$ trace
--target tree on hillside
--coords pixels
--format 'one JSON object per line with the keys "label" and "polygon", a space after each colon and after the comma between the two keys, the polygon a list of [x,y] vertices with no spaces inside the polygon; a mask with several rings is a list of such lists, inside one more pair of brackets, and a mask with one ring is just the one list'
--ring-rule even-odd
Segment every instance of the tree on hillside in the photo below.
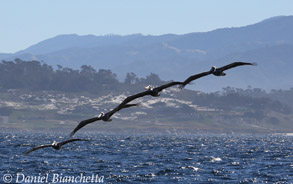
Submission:
{"label": "tree on hillside", "polygon": [[130,84],[128,85],[132,84],[135,84],[139,82],[139,78],[137,77],[135,73],[131,72],[132,73],[128,73],[127,72],[126,77],[124,81],[125,84]]}
{"label": "tree on hillside", "polygon": [[142,78],[139,80],[139,84],[140,83],[144,85],[153,85],[151,86],[161,85],[163,82],[157,74],[152,73],[149,75],[145,77],[147,78]]}

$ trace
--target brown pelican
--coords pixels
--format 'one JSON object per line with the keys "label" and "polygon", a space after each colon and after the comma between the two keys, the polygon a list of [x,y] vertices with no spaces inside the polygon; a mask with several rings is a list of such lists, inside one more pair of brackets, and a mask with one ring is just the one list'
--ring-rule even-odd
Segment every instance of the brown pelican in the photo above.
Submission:
{"label": "brown pelican", "polygon": [[102,120],[108,122],[112,121],[112,119],[110,119],[113,114],[124,108],[126,108],[134,106],[138,106],[138,104],[125,104],[129,102],[129,101],[125,103],[126,98],[123,102],[114,109],[105,114],[106,113],[102,112],[96,117],[88,119],[81,121],[71,133],[70,136],[72,136],[80,129],[88,124],[92,123],[96,121]]}
{"label": "brown pelican", "polygon": [[108,122],[112,121],[112,119],[110,119],[113,114],[124,108],[128,108],[131,107],[140,105],[138,104],[126,104],[129,102],[124,103],[125,99],[122,103],[112,110],[108,112],[105,115],[103,112],[99,115],[101,119],[102,120]]}
{"label": "brown pelican", "polygon": [[210,71],[204,72],[194,75],[193,75],[188,78],[181,84],[179,88],[182,89],[186,86],[185,85],[189,84],[190,82],[199,78],[212,74],[213,70],[212,72],[212,68]]}
{"label": "brown pelican", "polygon": [[225,73],[224,72],[224,71],[238,66],[247,65],[253,65],[253,66],[257,65],[256,63],[252,63],[240,62],[236,62],[229,64],[220,68],[216,68],[214,65],[211,69],[212,74],[216,76],[224,76],[227,74]]}
{"label": "brown pelican", "polygon": [[64,145],[71,142],[78,141],[89,141],[85,139],[71,139],[69,140],[68,140],[58,143],[55,141],[51,144],[47,145],[41,145],[33,148],[24,154],[26,155],[34,151],[42,148],[51,147],[57,150],[60,150],[62,147]]}
{"label": "brown pelican", "polygon": [[72,136],[80,129],[88,124],[101,120],[106,121],[111,121],[111,116],[118,111],[124,108],[126,108],[134,106],[138,106],[138,104],[128,104],[129,102],[141,97],[148,95],[154,96],[155,97],[159,96],[159,93],[164,89],[170,87],[174,85],[182,84],[182,82],[171,82],[164,85],[154,88],[151,86],[147,87],[148,89],[147,91],[141,92],[134,95],[128,97],[120,104],[117,107],[105,114],[102,112],[99,116],[85,120],[81,121],[77,126],[71,133],[70,136]]}

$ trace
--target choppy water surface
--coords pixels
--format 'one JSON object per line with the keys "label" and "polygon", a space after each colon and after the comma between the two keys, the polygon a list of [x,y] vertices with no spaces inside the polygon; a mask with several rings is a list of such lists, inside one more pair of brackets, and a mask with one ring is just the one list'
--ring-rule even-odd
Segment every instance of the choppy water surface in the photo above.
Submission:
{"label": "choppy water surface", "polygon": [[[197,135],[188,136],[178,135],[136,135],[132,136],[122,135],[92,135],[88,136],[80,135],[76,137],[89,139],[92,141],[86,142],[75,142],[64,146],[62,150],[58,151],[50,148],[42,149],[33,152],[27,156],[22,155],[27,151],[34,146],[41,144],[50,144],[53,140],[62,141],[69,137],[57,135],[35,134],[2,134],[0,136],[0,157],[1,161],[0,172],[0,184],[10,174],[13,183],[16,182],[17,172],[19,175],[19,181],[25,182],[22,177],[39,176],[48,177],[47,182],[54,183],[52,175],[61,176],[66,179],[67,176],[92,176],[97,177],[101,180],[88,180],[87,183],[99,181],[106,183],[176,183],[180,182],[187,183],[293,183],[293,159],[292,148],[293,138],[281,136],[231,136]],[[63,180],[64,183],[69,183],[69,180]]]}

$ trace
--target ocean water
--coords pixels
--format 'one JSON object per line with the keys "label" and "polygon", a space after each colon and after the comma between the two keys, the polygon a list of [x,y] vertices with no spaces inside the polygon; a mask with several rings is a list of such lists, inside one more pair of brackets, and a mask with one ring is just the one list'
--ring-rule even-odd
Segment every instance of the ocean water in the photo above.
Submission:
{"label": "ocean water", "polygon": [[42,144],[51,144],[53,140],[60,141],[67,139],[67,135],[28,134],[12,134],[0,133],[0,157],[1,161],[0,172],[0,183],[10,182],[15,183],[293,183],[293,137],[285,136],[255,136],[203,135],[95,135],[79,135],[75,137],[90,139],[90,141],[69,143],[59,151],[51,148],[40,149],[25,156],[24,153],[33,147]]}

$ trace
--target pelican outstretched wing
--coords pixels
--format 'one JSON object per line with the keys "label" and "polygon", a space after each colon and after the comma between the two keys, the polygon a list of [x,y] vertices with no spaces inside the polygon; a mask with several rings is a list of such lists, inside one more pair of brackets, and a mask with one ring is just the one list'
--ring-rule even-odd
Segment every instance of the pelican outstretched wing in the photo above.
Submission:
{"label": "pelican outstretched wing", "polygon": [[[141,97],[148,95],[151,95],[151,91],[150,90],[146,90],[148,91],[141,92],[134,95],[128,97],[120,104],[115,108],[109,112],[108,113],[109,117],[110,117],[115,113],[123,108],[131,107],[133,106],[137,106],[140,104],[128,104],[129,102]],[[166,88],[176,85],[182,84],[182,82],[171,82],[164,85],[157,87],[153,89],[154,91],[157,90],[159,92]]]}
{"label": "pelican outstretched wing", "polygon": [[123,107],[125,108],[134,107],[135,106],[139,106],[140,104],[141,103],[137,103],[135,104],[127,104]]}
{"label": "pelican outstretched wing", "polygon": [[128,104],[129,102],[141,97],[148,95],[150,95],[150,91],[144,91],[128,97],[121,102],[118,106],[109,112],[107,113],[109,117],[110,117],[115,113],[124,108],[133,107],[133,106],[137,106],[140,104]]}
{"label": "pelican outstretched wing", "polygon": [[69,139],[71,140],[67,140],[59,143],[60,146],[62,146],[68,143],[76,141],[90,141],[86,139]]}
{"label": "pelican outstretched wing", "polygon": [[193,75],[189,77],[184,81],[180,87],[182,90],[185,86],[186,85],[190,83],[190,82],[197,79],[211,74],[211,71],[206,71],[208,72],[204,72],[194,75]]}
{"label": "pelican outstretched wing", "polygon": [[[132,97],[132,98],[127,97],[123,102],[114,109],[110,111],[103,116],[106,116],[111,117],[114,113],[122,109],[123,108],[127,108],[135,106],[138,106],[138,104],[126,104],[129,102],[134,99],[133,96],[136,96],[134,95],[130,97]],[[102,120],[103,117],[97,116],[99,117],[96,117],[81,121],[71,133],[70,136],[71,137],[80,129],[82,128],[88,124],[92,123],[96,121]]]}
{"label": "pelican outstretched wing", "polygon": [[39,149],[48,147],[52,147],[51,143],[50,145],[41,145],[33,148],[25,153],[25,155],[26,155],[34,151]]}
{"label": "pelican outstretched wing", "polygon": [[127,97],[121,104],[116,107],[117,108],[120,110],[121,109],[128,103],[129,103],[129,102],[141,97],[148,95],[150,95],[150,91],[143,91],[145,92],[141,92],[131,96]]}
{"label": "pelican outstretched wing", "polygon": [[153,89],[154,91],[158,91],[158,92],[162,91],[162,90],[172,86],[178,85],[182,85],[183,83],[182,82],[174,81],[169,83],[168,83],[160,86]]}
{"label": "pelican outstretched wing", "polygon": [[101,120],[101,119],[100,115],[99,117],[96,117],[81,121],[71,133],[70,136],[72,136],[80,129],[88,124],[93,123],[93,122]]}
{"label": "pelican outstretched wing", "polygon": [[254,63],[242,62],[235,62],[230,64],[229,64],[219,68],[216,69],[222,71],[223,71],[236,67],[244,65],[251,65],[255,66],[258,64]]}

